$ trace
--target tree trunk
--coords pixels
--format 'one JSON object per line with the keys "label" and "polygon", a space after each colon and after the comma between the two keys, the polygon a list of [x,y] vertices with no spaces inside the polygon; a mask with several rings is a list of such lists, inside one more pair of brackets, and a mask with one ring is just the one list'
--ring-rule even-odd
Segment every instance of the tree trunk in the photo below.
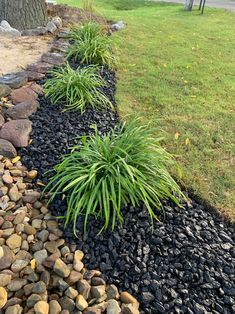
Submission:
{"label": "tree trunk", "polygon": [[0,21],[5,20],[13,27],[21,31],[22,30],[35,28],[41,26],[45,26],[47,22],[47,10],[45,0],[0,0]]}
{"label": "tree trunk", "polygon": [[187,11],[191,11],[193,6],[194,0],[185,0],[185,10]]}

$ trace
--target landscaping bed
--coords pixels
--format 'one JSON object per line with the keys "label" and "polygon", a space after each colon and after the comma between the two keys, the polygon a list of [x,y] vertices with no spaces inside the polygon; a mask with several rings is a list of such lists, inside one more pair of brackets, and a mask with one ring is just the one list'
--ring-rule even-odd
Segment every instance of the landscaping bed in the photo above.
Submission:
{"label": "landscaping bed", "polygon": [[[177,185],[167,172],[166,166],[172,157],[154,141],[148,127],[130,123],[121,127],[115,100],[115,72],[100,64],[114,61],[104,33],[91,40],[92,32],[97,32],[97,26],[90,25],[77,29],[72,35],[79,38],[77,43],[70,39],[70,43],[75,44],[73,55],[81,57],[81,50],[88,62],[65,61],[64,54],[48,54],[42,58],[43,64],[37,64],[36,69],[47,73],[45,61],[59,66],[37,83],[44,86],[44,94],[38,84],[7,92],[13,103],[4,111],[3,126],[0,135],[20,149],[21,162],[17,156],[11,160],[0,158],[0,167],[2,176],[0,222],[1,227],[0,274],[5,281],[0,288],[0,308],[7,314],[15,313],[55,314],[102,314],[139,314],[139,308],[142,313],[231,313],[235,312],[234,266],[235,262],[234,229],[220,217],[195,201],[183,198]],[[62,184],[48,208],[46,202],[50,193],[39,199],[40,193],[57,172],[53,185]],[[94,57],[92,44],[105,53],[95,55],[99,72],[94,75],[94,67],[90,66],[89,56]],[[60,174],[58,167],[65,153],[67,162]],[[64,225],[64,218],[71,210],[75,215],[68,216],[68,224]],[[55,44],[69,47],[68,43],[60,40]],[[163,210],[153,209],[162,202]],[[83,225],[87,218],[86,233]],[[136,202],[137,197],[145,203]],[[85,38],[89,34],[88,46]],[[102,86],[101,79],[107,84]],[[86,53],[90,49],[93,54]],[[82,199],[87,200],[80,205]],[[153,219],[155,214],[159,219]]]}

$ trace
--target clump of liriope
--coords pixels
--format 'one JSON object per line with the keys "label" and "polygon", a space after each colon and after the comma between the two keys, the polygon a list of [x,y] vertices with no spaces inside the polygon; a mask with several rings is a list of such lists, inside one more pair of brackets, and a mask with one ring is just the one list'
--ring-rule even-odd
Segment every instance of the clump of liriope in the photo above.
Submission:
{"label": "clump of liriope", "polygon": [[71,29],[67,37],[67,38],[73,42],[76,41],[81,41],[87,39],[92,39],[103,34],[104,30],[104,27],[101,25],[97,23],[91,22],[87,22],[89,23],[84,23],[83,25],[74,27]]}
{"label": "clump of liriope", "polygon": [[116,60],[114,56],[110,45],[110,41],[108,37],[102,34],[102,30],[98,24],[89,23],[80,28],[77,28],[71,31],[69,37],[72,41],[72,44],[68,48],[66,53],[67,59],[72,60],[83,63],[90,64],[105,65],[110,68],[114,68],[116,64]]}
{"label": "clump of liriope", "polygon": [[80,215],[84,215],[84,232],[86,232],[87,224],[89,217],[93,216],[104,221],[103,230],[111,226],[113,230],[117,222],[122,223],[124,219],[121,209],[123,205],[131,204],[135,206],[142,202],[148,210],[151,220],[157,219],[156,210],[162,208],[162,200],[166,199],[170,199],[179,205],[179,199],[183,197],[179,187],[167,170],[167,165],[173,162],[172,156],[159,146],[159,139],[152,137],[153,130],[148,126],[141,126],[135,121],[128,124],[123,124],[119,126],[118,130],[112,131],[108,134],[101,137],[96,130],[95,135],[86,138],[82,140],[80,145],[74,147],[71,153],[63,158],[63,161],[55,167],[55,173],[48,184],[47,189],[51,194],[51,202],[57,194],[67,193],[67,211],[65,217],[65,225],[72,221],[74,225],[74,231],[76,234],[76,226],[77,220]]}
{"label": "clump of liriope", "polygon": [[106,95],[99,89],[107,84],[104,81],[97,72],[97,68],[93,66],[89,66],[82,68],[78,68],[77,70],[73,70],[68,63],[65,67],[58,68],[51,71],[52,78],[48,79],[44,85],[45,96],[50,98],[53,104],[60,102],[64,103],[65,111],[73,111],[80,110],[82,114],[88,105],[91,105],[92,107],[97,109],[107,107],[113,108],[112,104]]}

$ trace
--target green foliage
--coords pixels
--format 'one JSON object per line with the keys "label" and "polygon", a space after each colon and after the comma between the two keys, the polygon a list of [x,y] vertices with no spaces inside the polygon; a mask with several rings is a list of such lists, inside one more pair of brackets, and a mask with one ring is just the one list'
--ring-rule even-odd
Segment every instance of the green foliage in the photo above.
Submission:
{"label": "green foliage", "polygon": [[152,135],[153,130],[147,126],[140,126],[135,119],[127,125],[125,124],[120,125],[118,131],[112,131],[101,138],[96,130],[95,135],[88,138],[83,138],[82,144],[73,148],[71,154],[65,156],[62,162],[55,167],[55,174],[51,179],[47,187],[52,196],[50,200],[51,202],[58,193],[67,193],[67,197],[68,209],[66,215],[66,224],[70,221],[74,221],[74,232],[77,220],[80,215],[84,215],[84,230],[86,230],[88,218],[92,215],[105,221],[102,230],[107,228],[111,225],[113,230],[118,220],[121,224],[124,218],[121,211],[121,206],[129,204],[137,205],[140,201],[144,203],[148,210],[151,220],[157,219],[155,212],[153,208],[162,208],[162,199],[170,199],[178,204],[177,196],[181,197],[183,196],[177,184],[167,171],[166,166],[173,161],[172,156],[159,146],[159,139],[153,138]]}
{"label": "green foliage", "polygon": [[97,23],[91,22],[87,22],[89,23],[85,23],[81,26],[77,26],[72,28],[69,33],[67,38],[73,42],[76,41],[82,41],[87,39],[91,40],[97,37],[98,36],[102,35],[102,34],[104,30],[103,26]]}
{"label": "green foliage", "polygon": [[91,105],[93,108],[112,107],[112,103],[108,99],[99,89],[100,87],[105,86],[105,82],[102,79],[97,73],[97,68],[93,66],[90,66],[73,70],[68,64],[64,67],[62,67],[51,71],[52,78],[48,79],[44,85],[44,89],[46,97],[50,97],[53,104],[59,102],[63,102],[65,105],[65,111],[72,111],[79,110],[83,113],[87,105]]}
{"label": "green foliage", "polygon": [[68,37],[72,42],[67,51],[67,57],[70,61],[70,59],[74,59],[74,60],[82,63],[102,65],[106,65],[111,68],[115,66],[116,62],[110,45],[110,41],[108,37],[103,34],[103,28],[99,24],[93,23],[88,23],[80,27],[72,29],[68,36]]}
{"label": "green foliage", "polygon": [[83,0],[83,9],[87,11],[93,12],[94,10],[94,0]]}

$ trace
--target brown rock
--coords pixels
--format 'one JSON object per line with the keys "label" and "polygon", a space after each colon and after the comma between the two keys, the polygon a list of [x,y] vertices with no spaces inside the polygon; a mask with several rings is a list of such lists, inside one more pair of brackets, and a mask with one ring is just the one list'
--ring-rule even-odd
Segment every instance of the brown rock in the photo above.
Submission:
{"label": "brown rock", "polygon": [[4,97],[8,97],[6,96],[10,95],[11,91],[11,89],[8,85],[2,84],[0,84],[0,98]]}
{"label": "brown rock", "polygon": [[2,247],[4,255],[3,253],[3,255],[0,259],[0,270],[2,270],[7,268],[13,263],[15,259],[15,255],[14,254],[8,247],[8,246],[3,245]]}
{"label": "brown rock", "polygon": [[12,107],[8,108],[6,112],[11,118],[16,120],[19,119],[26,119],[34,113],[36,112],[38,107],[39,107],[39,103],[38,102],[34,100],[35,101],[28,101],[22,102]]}
{"label": "brown rock", "polygon": [[2,287],[4,287],[8,285],[11,281],[12,275],[8,274],[6,274],[2,273],[1,275],[0,273],[0,283]]}
{"label": "brown rock", "polygon": [[35,314],[48,314],[49,312],[49,304],[47,302],[43,301],[41,301],[37,302],[34,306],[34,308]]}
{"label": "brown rock", "polygon": [[28,65],[27,70],[30,71],[36,72],[44,74],[48,72],[49,69],[53,67],[53,65],[45,62],[40,62],[36,63]]}
{"label": "brown rock", "polygon": [[31,83],[30,87],[33,91],[39,95],[43,95],[43,87],[40,85],[34,82],[35,83]]}
{"label": "brown rock", "polygon": [[18,304],[8,307],[5,313],[6,314],[21,314],[23,310],[23,308]]}
{"label": "brown rock", "polygon": [[37,170],[32,170],[27,173],[27,177],[30,179],[35,179],[36,178],[38,173]]}
{"label": "brown rock", "polygon": [[70,269],[69,268],[62,260],[58,258],[55,262],[53,269],[55,273],[56,273],[60,276],[64,278],[68,277],[70,273]]}
{"label": "brown rock", "polygon": [[36,229],[30,225],[28,224],[27,223],[24,227],[24,232],[28,235],[35,235],[36,233]]}
{"label": "brown rock", "polygon": [[4,156],[4,157],[12,159],[13,158],[17,156],[17,154],[16,150],[12,144],[12,143],[6,140],[2,139],[0,139],[0,155]]}
{"label": "brown rock", "polygon": [[87,300],[89,296],[91,288],[90,284],[85,280],[83,278],[81,281],[80,279],[78,283],[77,284],[77,289],[79,293],[80,294]]}
{"label": "brown rock", "polygon": [[74,253],[74,264],[78,263],[79,262],[83,259],[84,255],[84,253],[82,251],[78,250],[77,249]]}
{"label": "brown rock", "polygon": [[32,129],[32,122],[26,119],[21,119],[19,120],[13,120],[6,123],[5,123],[0,131],[0,138],[10,141],[15,147],[24,147],[28,146],[29,136],[30,133]]}
{"label": "brown rock", "polygon": [[67,288],[67,290],[65,291],[65,295],[72,299],[75,299],[78,295],[78,291],[71,287]]}
{"label": "brown rock", "polygon": [[18,235],[16,234],[14,234],[10,236],[6,241],[6,243],[11,250],[13,250],[20,247],[22,242],[22,238]]}
{"label": "brown rock", "polygon": [[11,175],[7,174],[4,174],[2,177],[3,182],[7,183],[8,184],[12,184],[13,183],[13,179]]}
{"label": "brown rock", "polygon": [[34,81],[40,80],[46,75],[38,72],[30,71],[26,71],[26,76],[27,74],[28,80],[29,82]]}
{"label": "brown rock", "polygon": [[60,314],[61,312],[61,307],[58,301],[56,300],[51,300],[49,303],[49,314]]}
{"label": "brown rock", "polygon": [[0,114],[0,129],[2,127],[5,122],[5,121],[4,117]]}
{"label": "brown rock", "polygon": [[79,272],[73,270],[72,269],[70,274],[69,277],[66,278],[66,282],[70,285],[72,285],[77,282],[82,278],[82,274]]}
{"label": "brown rock", "polygon": [[111,284],[111,285],[107,287],[107,297],[108,301],[110,299],[119,299],[119,293],[117,287],[115,285]]}
{"label": "brown rock", "polygon": [[79,309],[81,311],[85,310],[88,306],[88,304],[84,297],[82,295],[78,295],[76,299],[76,305],[77,309]]}
{"label": "brown rock", "polygon": [[7,301],[7,292],[5,288],[1,287],[0,288],[0,309],[2,309],[6,303]]}
{"label": "brown rock", "polygon": [[21,199],[22,195],[18,190],[17,186],[15,185],[11,187],[8,193],[9,196],[11,200],[12,201],[16,202]]}
{"label": "brown rock", "polygon": [[138,302],[132,295],[127,292],[123,292],[120,294],[120,298],[122,302],[126,304],[133,303],[138,303]]}
{"label": "brown rock", "polygon": [[100,285],[102,286],[93,286],[91,289],[91,293],[94,298],[98,298],[102,297],[105,293],[106,292],[106,288],[105,285]]}
{"label": "brown rock", "polygon": [[43,62],[49,63],[50,64],[60,66],[58,65],[63,65],[65,63],[65,59],[63,55],[64,54],[54,53],[46,53],[42,55],[41,60]]}
{"label": "brown rock", "polygon": [[137,303],[133,303],[129,304],[123,304],[122,307],[122,313],[125,314],[137,314],[141,313],[139,311],[139,304]]}
{"label": "brown rock", "polygon": [[28,87],[24,87],[14,90],[11,94],[11,98],[14,105],[21,103],[28,102],[32,103],[33,102],[37,99],[37,95],[33,90]]}
{"label": "brown rock", "polygon": [[22,197],[24,203],[30,203],[32,204],[36,202],[40,197],[40,193],[34,190],[27,190],[26,192],[25,190],[25,195],[23,197],[23,199]]}

